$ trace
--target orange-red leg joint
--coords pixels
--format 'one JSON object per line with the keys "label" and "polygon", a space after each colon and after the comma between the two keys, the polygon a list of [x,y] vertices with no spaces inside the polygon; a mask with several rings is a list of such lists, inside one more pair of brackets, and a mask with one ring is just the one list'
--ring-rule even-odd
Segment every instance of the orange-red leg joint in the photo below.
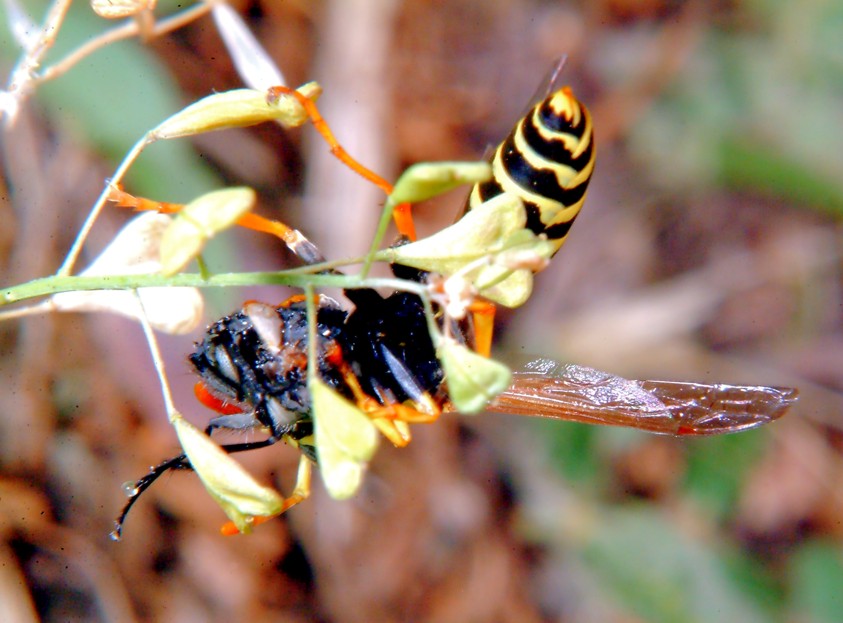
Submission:
{"label": "orange-red leg joint", "polygon": [[[291,296],[281,303],[280,307],[284,308],[288,308],[297,303],[306,301],[306,294],[297,294],[292,296]],[[318,298],[317,303],[318,305]]]}
{"label": "orange-red leg joint", "polygon": [[297,240],[295,230],[281,222],[273,220],[251,213],[248,213],[237,220],[237,225],[256,231],[269,234],[279,238],[287,244],[291,244]]}
{"label": "orange-red leg joint", "polygon": [[156,211],[162,213],[170,214],[178,212],[183,209],[184,205],[180,204],[161,202],[135,196],[126,192],[118,185],[112,185],[109,190],[108,200],[114,203],[117,207],[130,208],[136,211]]}
{"label": "orange-red leg joint", "polygon": [[474,327],[474,333],[475,351],[482,356],[489,357],[491,353],[491,348],[494,329],[494,320],[496,309],[493,303],[486,301],[476,301],[469,306]]}
{"label": "orange-red leg joint", "polygon": [[[303,501],[309,497],[311,492],[312,476],[312,462],[303,455],[300,459],[295,488],[290,496],[284,499],[278,512],[271,515],[261,516],[254,516],[251,521],[251,526],[256,526],[282,514],[297,504]],[[233,522],[228,522],[221,527],[221,533],[226,536],[236,535],[239,531]]]}
{"label": "orange-red leg joint", "polygon": [[364,392],[359,381],[344,358],[342,351],[338,346],[334,345],[326,354],[327,361],[341,372],[346,385],[353,395],[355,404],[368,416],[389,441],[398,447],[404,447],[410,442],[411,437],[406,423],[428,423],[436,420],[442,412],[430,399],[424,411],[410,405],[397,403],[393,404],[382,404]]}
{"label": "orange-red leg joint", "polygon": [[194,384],[194,393],[198,401],[205,406],[222,415],[230,415],[239,414],[244,412],[243,408],[237,405],[228,402],[218,397],[210,391],[205,383],[201,381]]}
{"label": "orange-red leg joint", "polygon": [[411,210],[411,205],[408,203],[402,203],[395,207],[393,211],[393,219],[400,234],[406,237],[411,241],[416,241],[417,237]]}

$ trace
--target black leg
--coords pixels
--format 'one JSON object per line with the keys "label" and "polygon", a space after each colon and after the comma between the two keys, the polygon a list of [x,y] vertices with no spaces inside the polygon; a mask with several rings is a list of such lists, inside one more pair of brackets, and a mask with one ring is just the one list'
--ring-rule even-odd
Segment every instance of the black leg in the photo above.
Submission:
{"label": "black leg", "polygon": [[[150,472],[135,482],[131,488],[128,500],[115,522],[115,528],[111,535],[112,540],[117,540],[121,538],[123,524],[131,508],[144,491],[148,488],[161,476],[165,473],[172,470],[193,469],[186,455],[182,454],[165,461],[150,470]],[[221,448],[229,454],[258,449],[270,446],[276,443],[281,437],[270,437],[266,439],[255,442],[222,445]]]}

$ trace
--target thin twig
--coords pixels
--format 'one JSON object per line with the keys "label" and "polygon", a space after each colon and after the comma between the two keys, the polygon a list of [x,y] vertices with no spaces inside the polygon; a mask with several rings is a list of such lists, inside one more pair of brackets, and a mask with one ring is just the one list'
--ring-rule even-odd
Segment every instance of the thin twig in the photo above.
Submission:
{"label": "thin twig", "polygon": [[136,143],[121,163],[111,180],[107,183],[85,221],[70,250],[62,265],[57,272],[57,276],[69,276],[92,227],[105,206],[111,191],[112,184],[118,184],[122,179],[128,169],[138,157],[143,149],[151,142],[149,132],[141,140]]}
{"label": "thin twig", "polygon": [[[141,34],[141,26],[136,20],[131,20],[89,41],[70,53],[63,59],[47,68],[33,80],[37,83],[44,82],[55,78],[65,73],[80,61],[94,52],[109,44]],[[198,5],[157,23],[149,33],[149,38],[158,37],[177,29],[203,16],[212,9],[211,3],[204,2]]]}
{"label": "thin twig", "polygon": [[139,308],[139,312],[138,317],[143,328],[160,384],[168,418],[172,421],[176,415],[176,411],[170,388],[166,376],[165,364],[158,343],[151,325],[149,321],[141,298],[137,290],[132,290]]}
{"label": "thin twig", "polygon": [[[29,46],[24,55],[13,70],[7,90],[18,106],[34,87],[36,70],[40,65],[42,59],[52,46],[63,22],[72,0],[56,0],[50,9],[38,36],[33,45]],[[9,111],[7,122],[14,121],[15,111]]]}

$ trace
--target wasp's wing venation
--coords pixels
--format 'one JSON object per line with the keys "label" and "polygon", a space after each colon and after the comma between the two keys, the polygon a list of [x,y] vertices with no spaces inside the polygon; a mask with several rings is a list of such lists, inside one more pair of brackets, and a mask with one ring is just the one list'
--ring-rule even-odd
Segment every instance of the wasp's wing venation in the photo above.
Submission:
{"label": "wasp's wing venation", "polygon": [[[506,390],[490,405],[489,410],[520,415],[548,417],[590,424],[601,424],[634,427],[657,432],[674,432],[673,418],[668,408],[652,394],[643,390],[636,382],[581,366],[567,364],[557,364],[544,370],[529,367],[523,371],[514,373],[512,385]],[[553,363],[546,360],[539,360],[544,363]]]}
{"label": "wasp's wing venation", "polygon": [[796,390],[780,388],[630,380],[582,366],[541,359],[530,363],[521,371],[515,373],[512,385],[489,406],[489,410],[513,414],[555,418],[584,423],[631,427],[652,432],[677,435],[712,435],[738,431],[759,426],[780,417],[796,398]]}
{"label": "wasp's wing venation", "polygon": [[669,408],[679,425],[678,434],[710,435],[741,431],[759,426],[780,418],[797,398],[796,389],[759,386],[737,386],[721,384],[711,385],[647,380],[641,382],[641,387],[655,396]]}

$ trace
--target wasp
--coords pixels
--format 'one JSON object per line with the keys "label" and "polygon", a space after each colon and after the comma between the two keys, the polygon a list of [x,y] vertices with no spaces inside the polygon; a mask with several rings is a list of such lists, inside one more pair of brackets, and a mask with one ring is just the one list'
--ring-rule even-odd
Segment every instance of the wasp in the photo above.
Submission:
{"label": "wasp", "polygon": [[[277,306],[253,301],[211,325],[188,359],[200,379],[195,388],[197,399],[220,414],[210,420],[206,434],[222,429],[266,431],[266,439],[221,446],[230,453],[254,450],[285,441],[302,452],[297,484],[278,514],[307,498],[310,491],[311,466],[320,461],[313,411],[313,398],[308,390],[308,369],[315,371],[326,385],[359,407],[391,442],[400,447],[410,442],[409,424],[431,422],[444,412],[455,411],[445,374],[429,330],[428,312],[417,294],[397,291],[386,296],[362,287],[344,292],[355,308],[349,312],[324,295],[310,302],[316,318],[307,316],[308,299],[299,295]],[[632,428],[672,435],[713,435],[750,429],[781,417],[798,396],[795,389],[772,387],[629,380],[585,367],[538,359],[513,374],[510,386],[485,406],[488,411]],[[546,96],[523,117],[491,156],[492,179],[473,186],[466,207],[467,213],[504,192],[518,196],[525,206],[527,229],[550,240],[554,254],[563,243],[585,199],[595,160],[592,120],[587,110],[566,86]],[[457,322],[436,309],[437,323],[452,336],[483,354],[488,354],[492,331],[487,314]],[[181,454],[158,465],[130,487],[130,497],[117,521],[116,537],[133,503],[158,477],[171,470],[192,468],[189,459]],[[299,232],[274,222],[287,246],[308,265],[324,261],[321,252]],[[398,277],[426,284],[433,278],[424,271],[399,265],[392,267]],[[403,240],[415,238],[412,222],[404,211],[396,221]],[[123,193],[114,200],[137,207],[139,201]],[[324,123],[309,103],[314,124]],[[267,232],[270,226],[252,227]]]}

